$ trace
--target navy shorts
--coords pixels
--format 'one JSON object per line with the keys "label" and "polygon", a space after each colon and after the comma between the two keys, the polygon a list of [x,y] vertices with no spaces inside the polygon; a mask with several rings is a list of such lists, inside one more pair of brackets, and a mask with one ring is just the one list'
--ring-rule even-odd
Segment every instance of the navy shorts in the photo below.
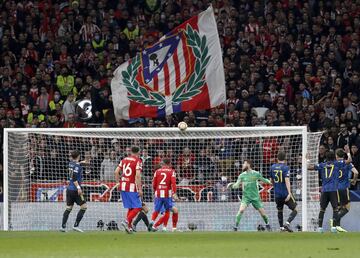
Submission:
{"label": "navy shorts", "polygon": [[167,210],[171,210],[173,206],[173,201],[171,197],[167,198],[155,198],[154,209],[157,212],[163,212]]}
{"label": "navy shorts", "polygon": [[136,192],[128,192],[122,191],[121,194],[123,205],[123,207],[127,209],[136,208],[142,208],[142,202],[141,202],[139,194]]}

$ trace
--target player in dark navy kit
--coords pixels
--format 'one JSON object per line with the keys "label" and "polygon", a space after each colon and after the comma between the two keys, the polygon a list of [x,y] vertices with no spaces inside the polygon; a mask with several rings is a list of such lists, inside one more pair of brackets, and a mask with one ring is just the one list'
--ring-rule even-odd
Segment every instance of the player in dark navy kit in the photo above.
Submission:
{"label": "player in dark navy kit", "polygon": [[[318,224],[319,228],[318,229],[319,232],[323,232],[323,220],[326,208],[330,202],[333,209],[333,216],[331,224],[331,232],[335,233],[343,230],[339,225],[338,202],[337,192],[339,172],[344,165],[344,162],[336,161],[334,152],[328,151],[326,154],[326,162],[324,162],[314,166],[315,170],[317,170],[322,180],[322,186],[320,200],[320,208]],[[349,154],[348,159],[345,163],[348,164],[351,162],[351,158]]]}
{"label": "player in dark navy kit", "polygon": [[[336,152],[336,158],[339,162],[343,162],[343,166],[339,171],[338,183],[338,187],[337,194],[338,192],[339,214],[339,225],[340,227],[341,218],[343,217],[349,212],[350,208],[350,200],[349,191],[352,172],[354,175],[354,181],[352,182],[356,182],[358,176],[358,172],[354,166],[350,163],[351,164],[346,164],[344,160],[346,154],[344,150],[340,149],[339,148]],[[346,146],[346,149],[349,153],[349,150]],[[342,231],[340,232],[344,232],[346,231]]]}
{"label": "player in dark navy kit", "polygon": [[[275,200],[278,212],[278,219],[281,231],[294,232],[290,227],[290,223],[293,221],[297,214],[297,209],[296,211],[297,204],[291,192],[290,175],[289,167],[285,163],[286,156],[285,152],[280,151],[277,156],[278,163],[272,165],[270,171],[271,180],[274,186]],[[289,216],[284,226],[283,219],[283,208],[285,204],[292,211]]]}
{"label": "player in dark navy kit", "polygon": [[79,224],[83,217],[86,211],[87,207],[85,198],[84,198],[81,186],[82,180],[82,175],[83,169],[80,163],[80,153],[77,149],[71,152],[71,159],[72,159],[69,163],[69,184],[66,190],[66,209],[63,215],[61,231],[64,232],[66,231],[66,224],[70,213],[71,213],[74,203],[80,206],[80,209],[77,215],[75,223],[72,230],[79,232],[84,232],[79,228]]}

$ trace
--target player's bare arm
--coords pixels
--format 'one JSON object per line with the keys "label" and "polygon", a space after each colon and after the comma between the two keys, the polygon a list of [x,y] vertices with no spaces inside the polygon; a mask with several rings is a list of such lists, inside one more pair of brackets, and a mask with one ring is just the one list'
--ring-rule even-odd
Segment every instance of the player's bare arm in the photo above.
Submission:
{"label": "player's bare arm", "polygon": [[139,169],[136,170],[135,182],[138,192],[139,196],[142,197],[143,195],[141,180],[141,170]]}
{"label": "player's bare arm", "polygon": [[345,145],[344,147],[344,151],[345,151],[347,155],[347,159],[345,161],[346,164],[350,164],[352,161],[351,153],[348,145]]}
{"label": "player's bare arm", "polygon": [[122,170],[120,166],[118,166],[115,171],[114,173],[115,175],[115,181],[118,183],[120,180],[120,175],[122,172]]}
{"label": "player's bare arm", "polygon": [[353,166],[352,170],[351,170],[354,175],[353,179],[351,183],[353,185],[355,185],[357,182],[358,176],[359,174],[358,170],[354,167]]}
{"label": "player's bare arm", "polygon": [[291,188],[290,179],[289,177],[285,177],[285,184],[288,192],[288,196],[286,197],[285,202],[288,202],[290,200],[291,196]]}

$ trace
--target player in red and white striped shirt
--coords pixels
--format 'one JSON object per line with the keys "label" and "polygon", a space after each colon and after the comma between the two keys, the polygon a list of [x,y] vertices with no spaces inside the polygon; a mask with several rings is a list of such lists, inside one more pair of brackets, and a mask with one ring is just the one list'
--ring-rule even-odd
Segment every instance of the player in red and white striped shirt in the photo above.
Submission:
{"label": "player in red and white striped shirt", "polygon": [[[127,221],[122,222],[122,225],[125,229],[127,233],[132,233],[132,221],[142,209],[142,205],[141,198],[143,194],[142,191],[141,179],[142,161],[139,157],[139,147],[132,147],[131,151],[131,155],[123,159],[118,166],[115,171],[115,178],[118,183],[119,181],[121,193],[123,205],[124,208],[128,209],[127,217]],[[121,174],[121,180],[120,177],[120,172]]]}
{"label": "player in red and white striped shirt", "polygon": [[[155,171],[153,182],[153,187],[155,194],[155,198],[154,205],[155,203],[154,211],[152,215],[152,221],[149,226],[154,231],[156,231],[159,225],[163,224],[165,231],[169,218],[171,209],[173,208],[173,198],[177,200],[176,191],[176,177],[175,170],[171,168],[170,163],[170,159],[167,158],[163,159],[163,164],[161,168]],[[164,205],[165,213],[162,219],[155,223],[155,221]]]}

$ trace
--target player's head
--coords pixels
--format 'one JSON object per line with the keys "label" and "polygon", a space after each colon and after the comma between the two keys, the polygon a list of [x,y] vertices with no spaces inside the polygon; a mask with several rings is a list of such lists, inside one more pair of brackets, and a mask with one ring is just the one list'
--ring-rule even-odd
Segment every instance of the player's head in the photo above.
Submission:
{"label": "player's head", "polygon": [[332,151],[327,151],[326,154],[326,159],[329,163],[329,161],[334,161],[336,157],[335,158],[335,153]]}
{"label": "player's head", "polygon": [[140,148],[136,146],[133,146],[131,149],[131,153],[134,155],[138,155],[140,151]]}
{"label": "player's head", "polygon": [[77,150],[72,150],[70,154],[72,159],[76,161],[78,161],[80,158],[80,152]]}
{"label": "player's head", "polygon": [[346,158],[345,157],[345,151],[343,149],[339,148],[338,150],[337,148],[335,155],[336,153],[336,158],[337,160],[342,159]]}
{"label": "player's head", "polygon": [[281,162],[285,161],[286,157],[286,155],[284,151],[279,151],[277,155],[277,158],[279,162]]}
{"label": "player's head", "polygon": [[171,160],[168,158],[164,158],[162,161],[163,165],[168,166],[171,164]]}
{"label": "player's head", "polygon": [[247,159],[245,160],[244,161],[242,166],[242,170],[244,171],[248,170],[252,168],[252,161],[248,159]]}

